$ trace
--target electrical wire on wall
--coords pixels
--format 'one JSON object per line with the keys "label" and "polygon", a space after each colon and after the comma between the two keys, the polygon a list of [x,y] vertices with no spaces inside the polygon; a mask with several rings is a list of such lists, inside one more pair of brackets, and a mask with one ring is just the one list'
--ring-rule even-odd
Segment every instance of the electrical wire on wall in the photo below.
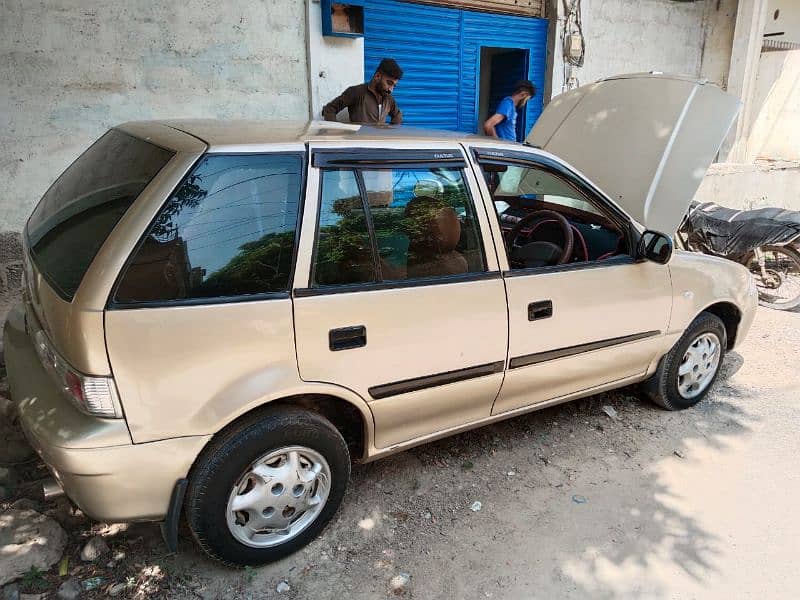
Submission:
{"label": "electrical wire on wall", "polygon": [[562,0],[565,13],[564,23],[561,35],[563,58],[563,80],[562,91],[568,91],[579,86],[580,82],[574,68],[583,66],[585,53],[585,42],[582,29],[581,14],[581,0]]}

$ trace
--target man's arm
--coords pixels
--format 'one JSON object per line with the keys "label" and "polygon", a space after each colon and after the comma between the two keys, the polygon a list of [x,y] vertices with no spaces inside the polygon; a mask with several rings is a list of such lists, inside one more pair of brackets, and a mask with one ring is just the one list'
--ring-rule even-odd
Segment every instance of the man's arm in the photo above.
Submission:
{"label": "man's arm", "polygon": [[332,100],[322,108],[322,112],[323,118],[327,121],[337,121],[337,114],[351,105],[354,99],[354,86],[348,88],[340,95]]}
{"label": "man's arm", "polygon": [[498,137],[495,128],[504,121],[506,117],[502,114],[496,113],[486,120],[483,126],[483,129],[486,134],[492,137]]}
{"label": "man's arm", "polygon": [[397,125],[402,124],[403,116],[396,102],[392,97],[392,108],[389,113],[390,117],[390,124]]}

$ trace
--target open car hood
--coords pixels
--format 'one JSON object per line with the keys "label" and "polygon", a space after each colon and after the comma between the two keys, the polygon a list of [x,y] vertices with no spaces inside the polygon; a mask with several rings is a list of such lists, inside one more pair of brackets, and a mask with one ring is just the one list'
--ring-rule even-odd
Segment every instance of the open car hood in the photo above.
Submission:
{"label": "open car hood", "polygon": [[556,97],[547,106],[526,140],[572,164],[602,189],[635,219],[648,228],[672,235],[679,225],[710,164],[716,155],[739,109],[740,101],[712,84],[678,76],[655,74],[634,74],[614,77],[581,87]]}

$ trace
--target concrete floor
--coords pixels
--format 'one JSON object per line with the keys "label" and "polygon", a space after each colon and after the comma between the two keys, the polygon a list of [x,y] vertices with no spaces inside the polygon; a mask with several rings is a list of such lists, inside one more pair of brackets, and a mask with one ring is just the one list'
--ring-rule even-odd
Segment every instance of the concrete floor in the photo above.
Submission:
{"label": "concrete floor", "polygon": [[[185,533],[180,554],[164,563],[169,571],[188,578],[187,597],[376,598],[391,594],[390,580],[402,572],[411,576],[400,595],[416,598],[791,598],[799,595],[800,520],[796,503],[800,493],[800,377],[796,362],[800,341],[800,314],[761,309],[746,343],[726,358],[724,370],[712,394],[694,409],[673,414],[649,406],[628,389],[557,407],[455,437],[355,469],[351,486],[339,515],[319,539],[287,560],[243,574],[216,566],[199,554]],[[620,419],[612,420],[600,410],[605,404],[615,407]],[[278,595],[276,585],[285,580],[292,589]],[[469,508],[475,500],[483,504],[477,513]]]}

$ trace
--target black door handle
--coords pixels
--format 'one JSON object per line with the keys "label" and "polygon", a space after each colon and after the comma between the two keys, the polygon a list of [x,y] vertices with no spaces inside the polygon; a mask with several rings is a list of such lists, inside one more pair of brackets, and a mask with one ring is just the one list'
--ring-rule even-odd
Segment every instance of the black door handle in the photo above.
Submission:
{"label": "black door handle", "polygon": [[552,317],[553,313],[552,300],[545,300],[543,301],[539,301],[533,302],[528,305],[528,320],[531,321],[543,319]]}
{"label": "black door handle", "polygon": [[329,349],[332,351],[337,351],[357,348],[365,346],[367,342],[366,335],[366,328],[363,325],[359,326],[353,326],[329,330]]}

